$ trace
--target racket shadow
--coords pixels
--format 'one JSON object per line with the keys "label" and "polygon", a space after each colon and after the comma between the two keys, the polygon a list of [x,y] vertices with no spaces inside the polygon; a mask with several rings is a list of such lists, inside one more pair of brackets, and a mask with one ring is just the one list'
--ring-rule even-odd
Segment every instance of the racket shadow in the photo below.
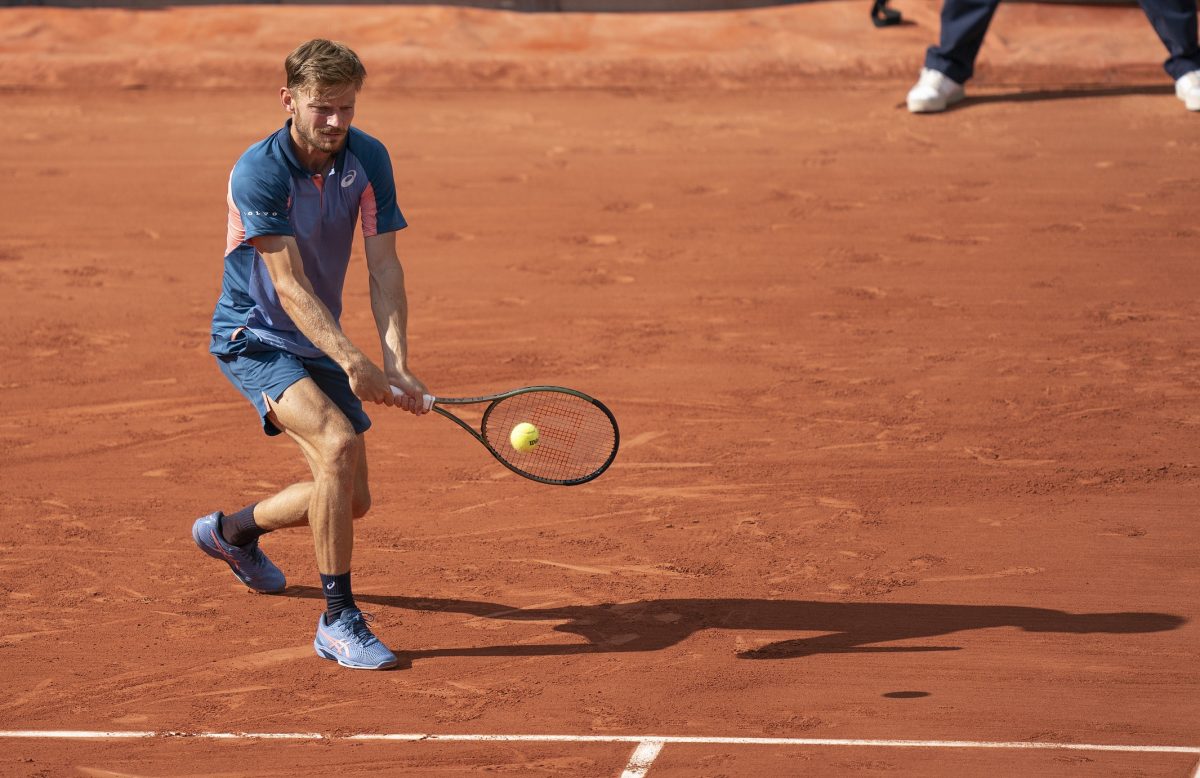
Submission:
{"label": "racket shadow", "polygon": [[[1188,622],[1182,616],[1155,612],[1077,613],[1026,606],[886,603],[856,603],[795,600],[734,599],[665,599],[616,604],[572,605],[549,608],[524,608],[491,602],[392,595],[355,594],[358,603],[419,612],[455,613],[479,619],[520,622],[545,622],[549,630],[575,637],[573,641],[554,644],[441,647],[403,652],[407,659],[460,656],[562,656],[596,653],[620,653],[664,650],[703,630],[808,632],[824,634],[778,641],[738,654],[741,659],[782,660],[822,654],[962,651],[960,646],[927,645],[878,645],[913,640],[926,640],[956,633],[1009,626],[1029,632],[1130,634],[1174,630]],[[320,600],[324,596],[317,587],[293,586],[285,595]]]}

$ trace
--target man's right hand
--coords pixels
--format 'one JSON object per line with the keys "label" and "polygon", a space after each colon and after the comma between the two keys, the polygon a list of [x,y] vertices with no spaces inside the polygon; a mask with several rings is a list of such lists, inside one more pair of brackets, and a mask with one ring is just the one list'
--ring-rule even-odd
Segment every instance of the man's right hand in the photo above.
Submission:
{"label": "man's right hand", "polygon": [[362,401],[391,406],[395,406],[397,402],[387,378],[383,371],[367,359],[363,358],[350,366],[347,373],[353,393]]}

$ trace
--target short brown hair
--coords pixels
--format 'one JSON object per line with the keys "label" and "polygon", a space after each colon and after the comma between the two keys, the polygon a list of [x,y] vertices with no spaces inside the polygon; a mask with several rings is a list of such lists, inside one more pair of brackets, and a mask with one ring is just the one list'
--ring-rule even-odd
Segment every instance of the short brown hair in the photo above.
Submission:
{"label": "short brown hair", "polygon": [[348,46],[338,42],[317,38],[302,44],[290,53],[285,60],[286,83],[289,90],[308,91],[353,84],[356,90],[361,88],[367,72],[358,57]]}

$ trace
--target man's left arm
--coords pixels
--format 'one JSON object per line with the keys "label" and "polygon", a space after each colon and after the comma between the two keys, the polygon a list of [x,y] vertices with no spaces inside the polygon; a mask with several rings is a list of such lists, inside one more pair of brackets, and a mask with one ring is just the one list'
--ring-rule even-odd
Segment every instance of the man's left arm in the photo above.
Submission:
{"label": "man's left arm", "polygon": [[418,415],[424,413],[423,396],[428,393],[427,386],[409,370],[407,332],[408,308],[404,272],[396,251],[396,232],[390,231],[364,238],[364,246],[370,278],[370,295],[372,310],[381,341],[384,370],[391,384],[404,392],[405,396],[399,399],[401,407]]}

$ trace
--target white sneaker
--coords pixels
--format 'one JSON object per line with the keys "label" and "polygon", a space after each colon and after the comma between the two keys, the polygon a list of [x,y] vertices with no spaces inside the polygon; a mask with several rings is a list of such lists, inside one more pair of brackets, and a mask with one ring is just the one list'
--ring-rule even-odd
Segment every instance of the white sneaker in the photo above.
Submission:
{"label": "white sneaker", "polygon": [[1194,70],[1177,79],[1175,89],[1177,97],[1185,103],[1186,108],[1190,111],[1200,111],[1200,70]]}
{"label": "white sneaker", "polygon": [[907,106],[909,111],[913,113],[940,112],[963,99],[965,95],[963,85],[954,81],[939,71],[923,67],[918,81],[907,95]]}

